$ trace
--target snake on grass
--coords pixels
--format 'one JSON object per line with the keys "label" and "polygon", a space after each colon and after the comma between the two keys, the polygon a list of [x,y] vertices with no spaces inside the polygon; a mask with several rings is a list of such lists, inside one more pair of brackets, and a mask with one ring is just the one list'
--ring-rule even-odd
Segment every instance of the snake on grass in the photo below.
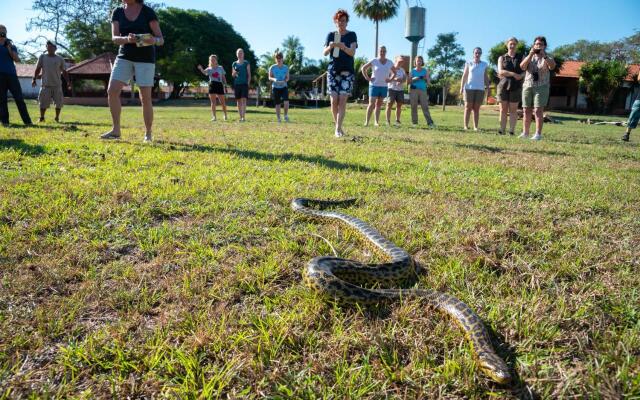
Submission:
{"label": "snake on grass", "polygon": [[367,264],[336,257],[317,257],[308,262],[304,275],[306,285],[329,298],[348,303],[372,304],[401,298],[416,297],[427,303],[431,307],[440,311],[452,318],[463,330],[472,346],[473,352],[479,367],[489,378],[503,385],[512,379],[507,365],[496,353],[492,346],[486,327],[478,315],[467,305],[453,296],[433,290],[421,289],[385,289],[373,288],[377,286],[389,287],[400,286],[414,279],[416,275],[416,265],[410,255],[387,239],[371,226],[357,218],[340,212],[323,210],[328,207],[354,204],[355,200],[330,201],[296,198],[291,203],[293,210],[309,216],[341,221],[362,234],[379,249],[391,258],[389,262],[378,264]]}

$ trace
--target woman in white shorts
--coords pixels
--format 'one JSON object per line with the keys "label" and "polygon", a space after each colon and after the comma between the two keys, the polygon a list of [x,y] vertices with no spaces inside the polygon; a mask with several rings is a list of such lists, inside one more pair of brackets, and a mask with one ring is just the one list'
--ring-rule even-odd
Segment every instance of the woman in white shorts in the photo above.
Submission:
{"label": "woman in white shorts", "polygon": [[152,90],[154,85],[155,71],[155,46],[161,46],[164,42],[158,19],[153,9],[143,4],[145,0],[122,0],[123,5],[114,10],[112,16],[112,40],[120,46],[117,58],[113,66],[108,89],[108,101],[112,117],[113,126],[112,130],[102,135],[101,139],[119,139],[121,135],[121,108],[120,95],[124,86],[135,78],[135,82],[139,89],[145,126],[145,142],[150,142],[152,138],[153,110],[152,103]]}

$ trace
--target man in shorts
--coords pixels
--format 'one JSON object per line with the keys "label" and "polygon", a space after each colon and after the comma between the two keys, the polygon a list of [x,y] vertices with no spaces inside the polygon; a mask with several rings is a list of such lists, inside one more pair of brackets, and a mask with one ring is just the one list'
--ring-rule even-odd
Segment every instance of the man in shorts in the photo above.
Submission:
{"label": "man in shorts", "polygon": [[60,113],[64,102],[64,97],[61,76],[63,73],[68,86],[70,83],[69,76],[65,68],[65,63],[64,59],[56,54],[57,46],[51,41],[47,41],[46,46],[47,52],[39,57],[31,86],[36,87],[36,81],[40,76],[42,79],[41,87],[38,98],[40,106],[40,117],[39,122],[44,122],[46,110],[49,108],[52,102],[55,104],[55,121],[59,122]]}

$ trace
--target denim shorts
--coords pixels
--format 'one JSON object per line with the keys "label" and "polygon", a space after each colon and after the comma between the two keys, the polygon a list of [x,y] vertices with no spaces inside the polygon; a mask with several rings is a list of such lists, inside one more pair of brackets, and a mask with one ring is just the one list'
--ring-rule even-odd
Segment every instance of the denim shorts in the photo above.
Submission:
{"label": "denim shorts", "polygon": [[155,63],[150,63],[134,62],[120,58],[116,58],[111,74],[111,80],[116,80],[126,84],[133,79],[135,79],[135,83],[140,87],[154,87],[155,67]]}
{"label": "denim shorts", "polygon": [[388,89],[386,86],[376,86],[370,85],[369,88],[369,97],[371,98],[378,97],[383,98],[387,97]]}

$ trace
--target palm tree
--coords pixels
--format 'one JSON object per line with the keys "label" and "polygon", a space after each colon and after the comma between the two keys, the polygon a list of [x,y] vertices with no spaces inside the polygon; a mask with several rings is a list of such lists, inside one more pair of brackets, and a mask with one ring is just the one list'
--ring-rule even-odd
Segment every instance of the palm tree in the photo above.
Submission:
{"label": "palm tree", "polygon": [[357,15],[364,18],[367,18],[375,22],[376,28],[376,35],[374,57],[377,56],[378,46],[378,34],[379,22],[391,19],[397,14],[399,5],[399,0],[354,0],[354,10]]}
{"label": "palm tree", "polygon": [[284,61],[289,67],[291,71],[295,71],[296,73],[300,73],[304,65],[304,47],[301,43],[300,39],[296,36],[289,36],[284,39],[282,46],[282,51],[284,54]]}

